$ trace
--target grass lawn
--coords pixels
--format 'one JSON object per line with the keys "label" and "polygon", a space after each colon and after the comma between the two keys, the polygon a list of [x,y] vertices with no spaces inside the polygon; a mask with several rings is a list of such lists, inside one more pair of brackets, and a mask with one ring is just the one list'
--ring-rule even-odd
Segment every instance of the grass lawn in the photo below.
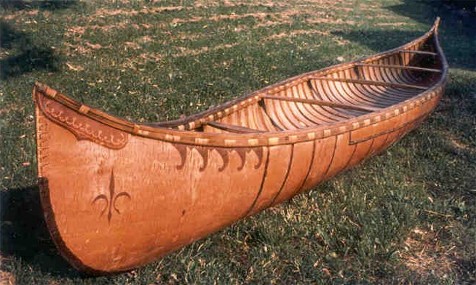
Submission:
{"label": "grass lawn", "polygon": [[[457,11],[439,1],[423,0],[352,0],[198,1],[120,1],[24,1],[0,0],[0,199],[1,203],[0,246],[0,284],[181,284],[185,283],[224,284],[260,283],[268,284],[321,283],[472,284],[476,280],[476,17],[467,12]],[[126,273],[102,277],[83,276],[72,268],[60,257],[45,228],[37,188],[33,106],[31,91],[34,81],[41,81],[80,101],[118,116],[139,122],[168,120],[191,114],[291,76],[396,47],[427,31],[437,15],[442,16],[441,41],[450,65],[450,81],[444,97],[435,112],[415,131],[381,155],[282,205],[265,211],[195,243],[151,264]]]}

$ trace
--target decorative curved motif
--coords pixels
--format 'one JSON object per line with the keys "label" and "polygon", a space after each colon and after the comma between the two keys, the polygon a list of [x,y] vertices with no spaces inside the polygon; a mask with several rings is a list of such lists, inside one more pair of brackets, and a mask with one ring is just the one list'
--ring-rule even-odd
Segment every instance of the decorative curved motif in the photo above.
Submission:
{"label": "decorative curved motif", "polygon": [[246,160],[246,153],[254,152],[258,158],[258,162],[254,168],[257,169],[261,166],[263,158],[263,147],[243,148],[238,149],[228,148],[224,148],[216,147],[211,150],[207,147],[188,145],[180,144],[176,144],[172,145],[177,149],[181,157],[180,165],[176,166],[179,171],[185,166],[186,161],[187,153],[194,149],[199,153],[203,161],[202,166],[198,169],[203,172],[208,165],[208,163],[210,152],[215,151],[219,154],[223,162],[222,166],[217,169],[221,172],[228,166],[229,160],[229,156],[232,151],[236,152],[240,158],[241,162],[240,166],[238,166],[237,170],[241,170],[244,168]]}
{"label": "decorative curved motif", "polygon": [[39,105],[44,114],[51,120],[59,124],[67,129],[76,136],[77,140],[82,140],[86,139],[113,149],[121,149],[128,143],[128,135],[121,131],[112,128],[88,118],[81,115],[53,100],[47,99],[43,97]]}
{"label": "decorative curved motif", "polygon": [[106,194],[101,194],[95,197],[93,201],[92,200],[92,204],[94,204],[98,201],[103,200],[106,202],[105,205],[101,211],[100,216],[104,216],[103,215],[107,210],[107,215],[108,221],[110,224],[112,217],[113,211],[114,211],[119,214],[121,214],[121,212],[117,207],[116,203],[118,198],[125,197],[129,199],[130,201],[131,197],[127,192],[121,192],[117,194],[115,192],[115,187],[114,170],[112,170],[111,173],[109,188],[109,196],[104,195]]}

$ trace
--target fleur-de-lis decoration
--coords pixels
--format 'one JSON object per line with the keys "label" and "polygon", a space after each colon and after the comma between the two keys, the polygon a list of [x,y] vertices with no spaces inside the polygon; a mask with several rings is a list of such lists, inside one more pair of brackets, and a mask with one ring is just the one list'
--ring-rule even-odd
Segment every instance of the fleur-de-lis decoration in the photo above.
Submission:
{"label": "fleur-de-lis decoration", "polygon": [[96,196],[92,203],[93,204],[100,200],[104,200],[106,203],[104,207],[101,211],[101,212],[100,216],[104,216],[103,215],[107,210],[107,214],[108,222],[110,223],[112,216],[113,211],[118,212],[116,213],[121,214],[120,210],[117,208],[116,203],[118,198],[124,197],[128,198],[130,201],[131,197],[127,192],[121,192],[117,194],[115,192],[115,187],[114,170],[111,171],[111,176],[109,186],[109,197],[104,194],[99,194],[101,195]]}

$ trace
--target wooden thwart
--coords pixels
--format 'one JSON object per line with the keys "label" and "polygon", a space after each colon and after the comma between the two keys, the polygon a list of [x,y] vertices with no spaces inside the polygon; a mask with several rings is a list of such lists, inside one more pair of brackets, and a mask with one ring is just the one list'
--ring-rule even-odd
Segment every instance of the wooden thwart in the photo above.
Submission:
{"label": "wooden thwart", "polygon": [[425,51],[413,50],[401,50],[398,52],[403,53],[409,53],[425,55],[437,56],[438,54],[434,52]]}
{"label": "wooden thwart", "polygon": [[368,80],[354,79],[342,78],[320,77],[312,77],[312,79],[324,81],[333,81],[351,83],[361,84],[368,85],[385,86],[403,88],[409,88],[422,90],[426,90],[429,88],[422,86],[409,84],[399,83],[390,82],[378,81]]}
{"label": "wooden thwart", "polygon": [[441,73],[442,71],[438,69],[428,68],[418,67],[414,66],[394,65],[373,64],[362,63],[358,63],[354,64],[357,66],[368,67],[387,68],[390,69],[402,69],[419,71],[432,72],[437,73]]}
{"label": "wooden thwart", "polygon": [[238,133],[261,133],[265,132],[265,131],[254,129],[249,128],[240,126],[234,125],[225,124],[217,122],[208,122],[205,124],[215,128],[231,132]]}
{"label": "wooden thwart", "polygon": [[266,99],[270,99],[286,101],[301,103],[313,104],[323,106],[333,107],[345,109],[360,110],[358,111],[372,112],[380,110],[380,108],[377,108],[368,106],[354,105],[339,103],[320,100],[300,98],[282,96],[270,95],[262,95],[261,98]]}

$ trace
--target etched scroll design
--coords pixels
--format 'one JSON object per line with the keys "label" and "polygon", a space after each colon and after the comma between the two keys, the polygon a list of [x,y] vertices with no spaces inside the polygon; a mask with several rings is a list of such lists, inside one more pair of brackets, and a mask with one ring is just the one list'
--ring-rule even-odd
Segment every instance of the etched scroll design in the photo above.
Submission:
{"label": "etched scroll design", "polygon": [[111,221],[113,213],[121,214],[121,212],[118,208],[116,204],[119,198],[127,198],[131,200],[130,194],[124,191],[116,194],[115,191],[115,187],[114,170],[112,170],[110,179],[108,195],[102,194],[96,196],[92,202],[92,204],[97,204],[95,203],[102,200],[106,203],[101,211],[100,216],[103,216],[107,210],[107,217],[109,224]]}
{"label": "etched scroll design", "polygon": [[62,108],[62,105],[46,99],[43,106],[44,113],[53,121],[63,126],[75,135],[78,140],[86,139],[113,149],[119,149],[123,147],[127,144],[128,138],[127,134],[118,130],[105,126],[100,123],[76,114],[74,111]]}
{"label": "etched scroll design", "polygon": [[229,157],[232,152],[236,152],[241,160],[241,164],[237,168],[239,171],[243,169],[245,165],[246,159],[246,154],[249,153],[254,152],[258,158],[258,162],[253,168],[257,169],[262,165],[263,155],[263,147],[241,148],[236,149],[232,148],[226,148],[214,147],[214,148],[198,146],[178,144],[172,146],[174,146],[180,154],[181,160],[180,165],[177,166],[178,171],[184,168],[186,161],[187,155],[194,149],[198,152],[202,159],[202,164],[198,171],[204,171],[208,165],[209,157],[212,151],[214,151],[218,153],[222,159],[223,163],[218,169],[218,171],[222,171],[228,166],[229,162]]}
{"label": "etched scroll design", "polygon": [[46,175],[47,167],[48,166],[47,159],[49,155],[49,134],[48,130],[47,119],[42,116],[37,115],[37,142],[38,154],[39,176],[42,177]]}

